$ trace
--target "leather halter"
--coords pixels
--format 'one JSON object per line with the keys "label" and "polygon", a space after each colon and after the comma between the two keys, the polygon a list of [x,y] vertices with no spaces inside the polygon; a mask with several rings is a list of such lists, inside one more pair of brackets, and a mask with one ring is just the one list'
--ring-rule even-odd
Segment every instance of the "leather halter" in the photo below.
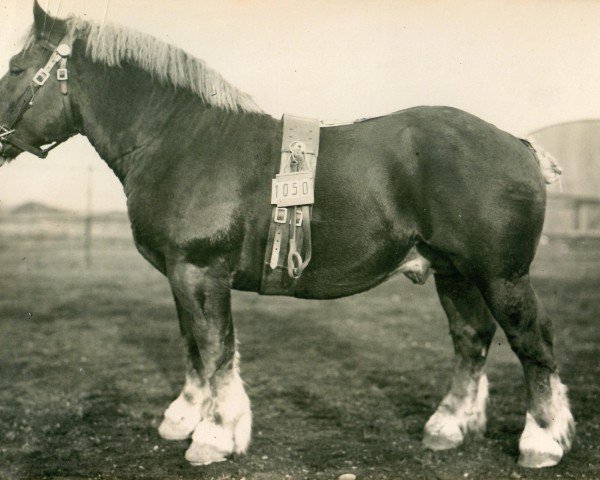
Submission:
{"label": "leather halter", "polygon": [[[57,47],[46,41],[44,47],[52,52],[52,53],[45,66],[39,69],[21,96],[23,99],[15,117],[8,126],[0,124],[0,142],[5,142],[41,158],[46,158],[49,151],[59,145],[58,141],[53,142],[50,146],[44,149],[35,146],[19,138],[16,131],[16,126],[23,116],[33,105],[34,100],[38,90],[42,88],[50,77],[52,71],[55,65],[60,65],[56,72],[57,79],[60,84],[63,102],[64,110],[68,128],[75,130],[72,107],[68,93],[67,81],[68,79],[67,60],[71,53],[71,47],[67,41],[67,37],[64,37]],[[0,156],[2,152],[2,143],[0,143]]]}

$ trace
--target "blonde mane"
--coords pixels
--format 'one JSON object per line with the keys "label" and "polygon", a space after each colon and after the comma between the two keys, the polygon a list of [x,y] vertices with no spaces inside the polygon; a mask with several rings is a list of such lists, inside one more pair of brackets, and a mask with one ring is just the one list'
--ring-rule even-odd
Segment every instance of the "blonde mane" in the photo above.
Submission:
{"label": "blonde mane", "polygon": [[71,17],[66,20],[69,35],[74,39],[83,39],[86,44],[86,54],[92,61],[112,66],[117,66],[128,62],[147,72],[164,84],[189,90],[200,97],[207,104],[232,111],[255,112],[262,112],[250,96],[230,84],[217,72],[208,67],[205,62],[190,55],[178,48],[148,35],[123,26],[108,23],[102,25],[87,21],[77,17]]}

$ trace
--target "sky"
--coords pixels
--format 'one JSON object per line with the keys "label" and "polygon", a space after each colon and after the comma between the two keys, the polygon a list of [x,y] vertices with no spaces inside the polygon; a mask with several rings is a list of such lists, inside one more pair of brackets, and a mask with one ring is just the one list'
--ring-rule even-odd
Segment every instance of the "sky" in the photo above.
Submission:
{"label": "sky", "polygon": [[[234,85],[251,95],[266,112],[277,118],[286,113],[329,120],[344,121],[384,114],[418,105],[449,105],[468,111],[520,137],[539,128],[566,121],[600,117],[600,2],[579,0],[194,0],[39,0],[43,7],[59,17],[75,14],[91,20],[119,23],[143,31],[177,46],[202,59]],[[17,160],[0,168],[0,208],[9,208],[25,201],[39,201],[77,211],[86,209],[86,188],[91,174],[92,184],[92,204],[94,211],[125,210],[125,199],[118,181],[83,137],[74,138],[57,148],[44,161],[23,153]],[[32,22],[32,2],[21,0],[0,0],[0,71],[5,72],[9,58],[20,49],[22,37]]]}

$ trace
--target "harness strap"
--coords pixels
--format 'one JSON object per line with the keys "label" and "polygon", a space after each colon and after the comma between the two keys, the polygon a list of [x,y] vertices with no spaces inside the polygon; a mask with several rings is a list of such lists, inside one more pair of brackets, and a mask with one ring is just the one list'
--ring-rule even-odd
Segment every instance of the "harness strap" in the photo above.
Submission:
{"label": "harness strap", "polygon": [[[287,263],[287,267],[288,275],[292,278],[299,278],[311,260],[312,254],[312,245],[310,231],[310,212],[311,208],[307,205],[299,207],[293,207],[294,211],[295,217],[300,219],[301,225],[297,222],[294,225],[290,224],[290,236],[289,249]],[[302,250],[305,254],[303,259],[300,253]],[[297,228],[301,226],[301,231]]]}
{"label": "harness strap", "polygon": [[[49,43],[44,47],[52,52],[51,56],[44,66],[38,70],[32,80],[32,84],[28,85],[22,95],[23,99],[15,117],[8,128],[4,126],[0,126],[4,133],[0,137],[4,141],[22,150],[45,159],[49,151],[58,146],[59,142],[54,142],[50,147],[43,149],[30,144],[19,138],[16,132],[16,125],[22,119],[24,115],[32,106],[36,95],[39,89],[43,87],[51,75],[51,72],[56,64],[60,64],[57,70],[57,78],[60,83],[63,101],[64,111],[67,122],[67,128],[76,130],[73,116],[72,105],[69,98],[67,85],[68,73],[66,66],[67,60],[71,53],[71,48],[67,43],[68,38],[66,36],[57,47]],[[27,99],[29,93],[32,95]]]}
{"label": "harness strap", "polygon": [[[287,262],[287,270],[290,277],[295,279],[300,277],[303,271],[309,263],[312,253],[310,238],[310,209],[309,205],[299,206],[294,205],[292,209],[291,221],[289,222],[290,228],[290,235]],[[306,147],[304,143],[295,141],[290,144],[289,168],[292,173],[309,169],[306,159]],[[304,248],[305,258],[303,259],[300,252],[302,252]],[[301,236],[299,231],[298,231],[301,226]]]}
{"label": "harness strap", "polygon": [[78,130],[75,126],[72,103],[68,94],[68,83],[67,56],[61,58],[59,69],[57,69],[57,78],[60,84],[64,109],[65,117],[66,115],[67,125],[69,129]]}
{"label": "harness strap", "polygon": [[310,226],[312,207],[314,200],[313,186],[319,142],[320,121],[284,115],[283,120],[282,149],[279,173],[273,181],[273,189],[271,201],[274,205],[272,212],[260,290],[260,294],[279,295],[292,294],[295,282],[301,275],[310,262],[312,255],[312,247]]}

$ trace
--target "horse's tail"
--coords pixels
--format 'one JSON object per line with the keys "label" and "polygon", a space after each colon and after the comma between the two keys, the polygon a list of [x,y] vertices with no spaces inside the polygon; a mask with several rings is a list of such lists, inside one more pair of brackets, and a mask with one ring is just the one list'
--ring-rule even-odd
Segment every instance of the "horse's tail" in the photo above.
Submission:
{"label": "horse's tail", "polygon": [[521,139],[522,142],[531,150],[538,162],[542,174],[546,184],[551,184],[556,182],[559,180],[562,173],[562,169],[558,162],[551,154],[546,151],[538,144],[535,141],[531,136],[526,139]]}

